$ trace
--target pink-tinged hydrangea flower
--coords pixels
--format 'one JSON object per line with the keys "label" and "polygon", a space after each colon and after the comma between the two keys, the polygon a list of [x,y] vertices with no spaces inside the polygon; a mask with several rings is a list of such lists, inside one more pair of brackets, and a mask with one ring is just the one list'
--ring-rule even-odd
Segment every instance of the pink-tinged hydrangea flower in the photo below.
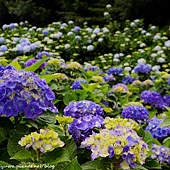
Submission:
{"label": "pink-tinged hydrangea flower", "polygon": [[16,116],[20,113],[25,114],[26,118],[29,118],[34,120],[40,115],[44,112],[43,111],[49,110],[55,113],[59,112],[58,111],[56,107],[52,103],[55,98],[55,94],[54,93],[46,83],[45,81],[40,79],[36,74],[31,72],[27,72],[23,70],[17,70],[11,66],[4,67],[0,66],[0,115],[5,115],[8,117],[12,116]]}
{"label": "pink-tinged hydrangea flower", "polygon": [[165,146],[161,146],[154,144],[152,146],[152,153],[150,157],[151,159],[155,159],[156,160],[160,163],[163,164],[161,163],[166,163],[170,164],[170,148],[168,148]]}
{"label": "pink-tinged hydrangea flower", "polygon": [[150,132],[152,134],[153,138],[160,139],[162,139],[169,136],[170,134],[170,126],[168,127],[160,127],[161,123],[165,120],[161,119],[158,119],[155,115],[154,117],[148,120],[148,124],[145,130]]}
{"label": "pink-tinged hydrangea flower", "polygon": [[121,83],[119,83],[117,84],[112,86],[113,91],[116,92],[125,93],[123,92],[128,92],[128,88],[125,84]]}
{"label": "pink-tinged hydrangea flower", "polygon": [[133,106],[129,106],[123,109],[122,112],[122,117],[127,118],[138,120],[146,120],[148,118],[149,112],[145,107],[141,106],[131,105]]}
{"label": "pink-tinged hydrangea flower", "polygon": [[70,102],[68,106],[65,107],[64,111],[64,115],[66,116],[70,116],[74,118],[79,118],[86,115],[97,115],[102,116],[104,115],[104,111],[103,111],[102,107],[94,102],[86,100],[81,100],[83,101],[71,102]]}
{"label": "pink-tinged hydrangea flower", "polygon": [[139,137],[135,131],[131,129],[121,126],[118,125],[117,127],[111,130],[107,129],[103,129],[98,133],[94,133],[88,137],[81,143],[81,147],[84,148],[90,149],[92,153],[91,155],[91,159],[93,160],[99,157],[105,157],[114,158],[120,161],[121,162],[120,167],[120,168],[124,169],[128,168],[129,169],[131,168],[129,167],[136,168],[136,163],[143,164],[144,164],[149,150],[147,144],[143,141],[141,137]]}

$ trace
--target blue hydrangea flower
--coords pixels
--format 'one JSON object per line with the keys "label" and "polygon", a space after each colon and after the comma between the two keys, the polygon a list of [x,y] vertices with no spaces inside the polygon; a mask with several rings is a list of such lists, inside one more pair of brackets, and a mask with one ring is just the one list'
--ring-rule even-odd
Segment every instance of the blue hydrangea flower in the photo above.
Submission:
{"label": "blue hydrangea flower", "polygon": [[163,121],[163,119],[158,119],[155,115],[154,117],[148,120],[148,124],[145,130],[150,132],[154,138],[158,139],[162,139],[168,136],[169,136],[170,132],[170,127],[160,127],[160,125]]}
{"label": "blue hydrangea flower", "polygon": [[72,102],[68,103],[70,104],[64,108],[64,115],[66,116],[70,116],[74,118],[78,118],[86,115],[92,115],[90,114],[97,115],[103,116],[104,115],[104,111],[103,111],[102,107],[94,102],[86,100],[81,100],[83,101]]}
{"label": "blue hydrangea flower", "polygon": [[49,32],[48,29],[45,29],[41,32],[45,35],[48,35]]}
{"label": "blue hydrangea flower", "polygon": [[129,106],[123,109],[122,113],[122,117],[127,118],[129,118],[139,120],[144,120],[148,118],[149,113],[147,109],[145,107],[141,106],[131,105],[133,106]]}
{"label": "blue hydrangea flower", "polygon": [[83,140],[87,137],[92,134],[93,130],[96,128],[101,128],[103,124],[103,120],[104,120],[102,116],[96,115],[87,115],[83,116],[77,119],[73,119],[75,120],[70,124],[68,128],[69,132],[70,133],[77,144],[79,146]]}
{"label": "blue hydrangea flower", "polygon": [[118,75],[122,73],[123,71],[123,69],[121,68],[116,68],[112,67],[108,69],[107,74],[109,75],[113,74],[114,75]]}
{"label": "blue hydrangea flower", "polygon": [[170,105],[170,95],[164,95],[163,97],[163,101],[164,105],[169,107]]}
{"label": "blue hydrangea flower", "polygon": [[4,37],[0,37],[0,44],[4,43],[5,40]]}
{"label": "blue hydrangea flower", "polygon": [[4,52],[8,50],[8,49],[6,45],[1,45],[0,48],[1,51]]}
{"label": "blue hydrangea flower", "polygon": [[21,114],[25,114],[26,118],[29,118],[34,120],[38,118],[37,117],[43,113],[43,111],[49,110],[55,113],[59,112],[58,111],[56,107],[52,103],[55,98],[55,95],[48,85],[47,85],[45,81],[40,79],[36,74],[31,72],[27,72],[23,70],[17,70],[11,66],[4,67],[0,66],[0,115],[6,115],[6,117],[16,116],[20,113]]}
{"label": "blue hydrangea flower", "polygon": [[[32,59],[34,58],[27,60],[24,64],[25,67],[28,67],[35,63],[39,61],[40,60]],[[44,68],[47,64],[45,61],[39,68]]]}
{"label": "blue hydrangea flower", "polygon": [[147,64],[137,64],[139,65],[135,66],[134,71],[136,73],[145,73],[146,74],[150,72],[151,70],[151,66]]}
{"label": "blue hydrangea flower", "polygon": [[168,83],[170,86],[170,77],[168,77]]}
{"label": "blue hydrangea flower", "polygon": [[127,76],[123,78],[121,82],[127,85],[127,84],[131,84],[135,79],[134,78],[130,76]]}
{"label": "blue hydrangea flower", "polygon": [[155,159],[160,163],[166,163],[170,164],[170,148],[168,148],[165,146],[161,146],[154,144],[152,146],[152,153],[150,157],[151,159]]}
{"label": "blue hydrangea flower", "polygon": [[89,70],[94,71],[99,70],[101,69],[97,66],[87,65],[84,67],[84,71],[88,71]]}
{"label": "blue hydrangea flower", "polygon": [[163,109],[164,108],[163,106],[164,104],[163,99],[160,93],[158,92],[147,90],[143,91],[140,95],[140,98],[145,102],[155,107]]}
{"label": "blue hydrangea flower", "polygon": [[74,32],[78,32],[81,28],[78,26],[77,25],[74,29]]}
{"label": "blue hydrangea flower", "polygon": [[83,89],[81,85],[81,83],[86,84],[87,84],[89,83],[85,80],[77,80],[73,82],[72,85],[72,89],[75,90],[79,89]]}

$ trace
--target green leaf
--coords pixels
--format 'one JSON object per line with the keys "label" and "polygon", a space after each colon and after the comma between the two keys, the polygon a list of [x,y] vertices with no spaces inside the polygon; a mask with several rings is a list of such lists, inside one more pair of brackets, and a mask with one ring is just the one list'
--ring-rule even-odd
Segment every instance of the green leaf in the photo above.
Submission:
{"label": "green leaf", "polygon": [[139,170],[149,170],[141,165],[136,165],[136,169]]}
{"label": "green leaf", "polygon": [[153,138],[150,132],[148,131],[146,131],[145,134],[144,140],[148,145],[152,145],[153,141]]}
{"label": "green leaf", "polygon": [[18,62],[17,60],[13,60],[9,65],[13,66],[15,69],[20,70],[21,70],[21,66]]}
{"label": "green leaf", "polygon": [[52,151],[45,154],[44,155],[42,158],[44,162],[46,162],[50,164],[57,164],[63,162],[70,162],[69,155],[68,151],[64,149],[60,148],[57,148]]}
{"label": "green leaf", "polygon": [[40,77],[41,79],[45,79],[46,81],[46,83],[50,83],[56,76],[56,74],[51,74],[47,75],[41,75]]}
{"label": "green leaf", "polygon": [[67,105],[69,104],[69,102],[77,100],[77,96],[74,92],[70,91],[69,93],[66,93],[63,99],[64,104]]}
{"label": "green leaf", "polygon": [[19,151],[12,157],[11,158],[11,159],[20,160],[20,161],[22,160],[26,161],[24,160],[29,160],[31,157],[31,152],[30,152],[27,150],[23,149]]}
{"label": "green leaf", "polygon": [[5,140],[6,140],[6,130],[0,127],[0,143]]}
{"label": "green leaf", "polygon": [[169,148],[170,148],[170,137],[166,137],[168,138],[164,139],[163,144],[165,146]]}
{"label": "green leaf", "polygon": [[146,161],[144,165],[146,168],[151,169],[162,169],[160,164],[156,161],[154,160],[150,160],[152,161]]}
{"label": "green leaf", "polygon": [[55,124],[56,120],[56,114],[54,113],[48,112],[44,112],[46,113],[41,114],[38,118],[37,120],[43,122],[47,124]]}
{"label": "green leaf", "polygon": [[38,129],[38,125],[32,120],[31,119],[27,119],[27,122],[33,127],[37,129]]}
{"label": "green leaf", "polygon": [[10,138],[7,145],[7,149],[8,153],[11,157],[15,155],[16,153],[22,149],[23,149],[18,143],[21,139],[22,136],[23,138],[23,134],[17,133],[19,132],[14,131],[14,132]]}
{"label": "green leaf", "polygon": [[13,130],[13,126],[14,128],[13,124],[9,118],[5,117],[0,117],[0,127],[4,128],[5,129],[9,132],[9,131]]}
{"label": "green leaf", "polygon": [[33,72],[37,70],[43,63],[49,59],[50,58],[45,58],[41,59],[40,61],[38,61],[30,66],[24,69],[25,71],[29,71]]}
{"label": "green leaf", "polygon": [[100,161],[98,160],[93,160],[95,161],[90,161],[85,163],[81,165],[82,169],[83,170],[97,170],[95,169],[100,170],[101,168]]}
{"label": "green leaf", "polygon": [[165,127],[170,126],[170,118],[167,118],[169,119],[165,119],[161,124],[160,127]]}
{"label": "green leaf", "polygon": [[64,169],[65,170],[82,170],[81,166],[80,165],[77,160],[77,157],[75,157],[71,162],[71,163],[67,165]]}

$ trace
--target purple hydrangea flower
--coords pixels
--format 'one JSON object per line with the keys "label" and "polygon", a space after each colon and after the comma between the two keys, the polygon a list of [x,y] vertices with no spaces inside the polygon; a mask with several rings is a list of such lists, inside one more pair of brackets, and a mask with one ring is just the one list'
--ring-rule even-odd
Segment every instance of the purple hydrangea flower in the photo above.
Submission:
{"label": "purple hydrangea flower", "polygon": [[121,82],[127,85],[127,84],[131,84],[135,79],[134,78],[130,76],[127,76],[123,78]]}
{"label": "purple hydrangea flower", "polygon": [[169,136],[170,132],[170,127],[160,127],[160,126],[163,121],[163,119],[158,119],[155,115],[154,117],[148,120],[148,125],[145,130],[150,132],[154,138],[158,139],[162,139],[168,136]]}
{"label": "purple hydrangea flower", "polygon": [[92,134],[93,130],[96,128],[101,128],[103,124],[104,119],[103,118],[103,117],[98,115],[94,115],[90,114],[92,115],[87,115],[77,118],[79,119],[74,119],[74,121],[70,124],[68,128],[69,132],[72,136],[77,144],[79,146],[83,140],[87,137]]}
{"label": "purple hydrangea flower", "polygon": [[101,69],[97,66],[90,66],[86,65],[84,68],[84,71],[89,71],[87,70],[95,71]]}
{"label": "purple hydrangea flower", "polygon": [[121,68],[116,68],[112,67],[108,69],[107,74],[109,75],[113,74],[114,75],[118,75],[122,73],[123,71],[123,69]]}
{"label": "purple hydrangea flower", "polygon": [[168,77],[168,83],[170,86],[170,77]]}
{"label": "purple hydrangea flower", "polygon": [[102,107],[94,102],[86,100],[81,100],[83,101],[74,102],[70,102],[69,105],[64,108],[64,115],[66,116],[70,116],[74,118],[78,118],[86,115],[92,115],[90,114],[97,115],[103,116],[104,115],[104,111],[103,111]]}
{"label": "purple hydrangea flower", "polygon": [[164,102],[163,104],[163,99],[160,93],[158,92],[147,90],[146,90],[142,92],[140,96],[141,99],[145,101],[143,102],[145,102],[152,105],[152,106],[163,109],[164,107],[163,108]]}
{"label": "purple hydrangea flower", "polygon": [[45,35],[48,35],[49,32],[48,29],[45,29],[41,32]]}
{"label": "purple hydrangea flower", "polygon": [[122,117],[127,118],[129,118],[139,120],[143,120],[147,119],[149,114],[148,110],[144,107],[143,106],[139,106],[131,105],[133,106],[129,106],[123,109],[122,113]]}
{"label": "purple hydrangea flower", "polygon": [[135,66],[134,71],[136,73],[145,73],[146,74],[150,72],[151,70],[151,66],[147,64],[137,64],[139,65]]}
{"label": "purple hydrangea flower", "polygon": [[52,56],[50,54],[50,53],[43,51],[44,52],[39,52],[36,57],[39,59],[42,59],[43,54],[44,55],[48,57]]}
{"label": "purple hydrangea flower", "polygon": [[105,82],[109,82],[115,80],[114,76],[112,74],[110,75],[106,74],[104,77]]}
{"label": "purple hydrangea flower", "polygon": [[21,114],[25,114],[26,118],[29,118],[34,120],[38,118],[37,117],[43,113],[43,111],[49,110],[55,113],[59,112],[58,111],[56,107],[52,103],[55,98],[55,94],[54,93],[46,83],[45,81],[40,79],[36,74],[31,72],[27,72],[23,70],[17,70],[11,66],[3,67],[1,65],[0,70],[0,115],[6,115],[6,117],[15,116],[16,116],[20,113]]}
{"label": "purple hydrangea flower", "polygon": [[152,146],[152,153],[150,157],[151,159],[155,159],[160,163],[166,163],[170,164],[170,148],[168,148],[165,146],[161,146],[154,144]]}
{"label": "purple hydrangea flower", "polygon": [[75,90],[79,89],[83,89],[81,85],[81,83],[86,84],[87,84],[89,83],[85,80],[77,80],[73,82],[72,85],[72,89]]}

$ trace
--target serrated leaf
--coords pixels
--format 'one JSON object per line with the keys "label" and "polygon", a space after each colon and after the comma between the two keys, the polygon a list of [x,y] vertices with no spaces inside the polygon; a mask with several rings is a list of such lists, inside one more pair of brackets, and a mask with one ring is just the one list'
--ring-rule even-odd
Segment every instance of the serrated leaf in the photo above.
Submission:
{"label": "serrated leaf", "polygon": [[20,70],[21,70],[21,66],[18,62],[17,60],[13,60],[9,65],[13,66],[15,69]]}
{"label": "serrated leaf", "polygon": [[51,164],[57,164],[63,162],[70,162],[69,155],[68,151],[64,149],[60,148],[57,148],[52,151],[47,153],[42,157],[43,161],[48,163]]}
{"label": "serrated leaf", "polygon": [[82,170],[81,166],[80,165],[77,160],[77,157],[75,157],[71,162],[71,163],[67,165],[64,169],[65,170]]}
{"label": "serrated leaf", "polygon": [[21,160],[25,160],[23,161],[30,159],[31,157],[31,152],[30,152],[27,150],[23,149],[19,151],[12,157],[9,159]]}
{"label": "serrated leaf", "polygon": [[152,161],[146,161],[144,165],[146,168],[151,169],[162,169],[160,164],[156,161],[154,160],[150,160]]}
{"label": "serrated leaf", "polygon": [[55,124],[56,120],[56,114],[54,113],[48,112],[46,112],[42,114],[36,119],[47,124]]}
{"label": "serrated leaf", "polygon": [[45,79],[47,84],[51,82],[56,76],[56,74],[51,74],[49,75],[41,75],[40,77],[41,79]]}
{"label": "serrated leaf", "polygon": [[170,119],[165,119],[160,125],[160,127],[165,127],[170,126]]}
{"label": "serrated leaf", "polygon": [[40,61],[38,61],[30,66],[24,69],[25,71],[29,71],[33,72],[37,70],[43,63],[49,59],[50,58],[45,58],[41,59]]}
{"label": "serrated leaf", "polygon": [[7,148],[8,153],[11,157],[15,155],[16,153],[22,149],[23,149],[18,143],[21,139],[22,136],[23,138],[23,134],[21,134],[15,131],[12,135],[8,141]]}

